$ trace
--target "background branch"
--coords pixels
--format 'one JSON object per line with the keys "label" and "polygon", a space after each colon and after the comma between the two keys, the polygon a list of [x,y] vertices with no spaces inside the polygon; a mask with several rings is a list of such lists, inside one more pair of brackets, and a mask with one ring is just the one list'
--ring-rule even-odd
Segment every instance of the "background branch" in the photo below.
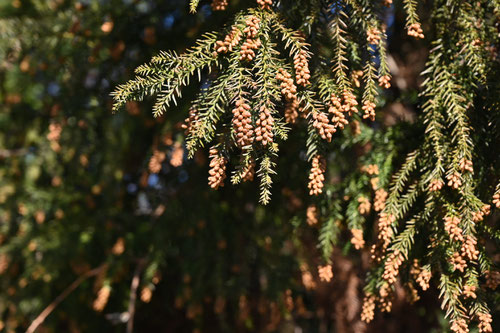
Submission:
{"label": "background branch", "polygon": [[27,329],[26,333],[32,333],[36,331],[39,326],[43,323],[48,316],[63,300],[83,282],[87,279],[98,274],[104,267],[104,264],[98,267],[91,270],[87,272],[81,276],[70,285],[52,302],[39,314]]}

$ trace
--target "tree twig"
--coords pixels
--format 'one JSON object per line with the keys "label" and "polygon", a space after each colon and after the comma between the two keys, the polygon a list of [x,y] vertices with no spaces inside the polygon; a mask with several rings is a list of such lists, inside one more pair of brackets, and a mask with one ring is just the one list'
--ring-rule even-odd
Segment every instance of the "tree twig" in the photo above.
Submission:
{"label": "tree twig", "polygon": [[23,148],[19,148],[21,149],[16,149],[10,150],[4,149],[0,150],[0,158],[2,158],[2,159],[16,156],[20,156],[26,154],[28,150]]}
{"label": "tree twig", "polygon": [[83,282],[87,279],[98,274],[104,267],[104,265],[102,265],[89,271],[83,274],[70,285],[41,312],[30,325],[25,333],[34,333],[37,329],[57,306],[72,292]]}
{"label": "tree twig", "polygon": [[131,284],[130,291],[130,295],[128,311],[129,317],[126,329],[126,333],[133,333],[133,326],[134,322],[135,308],[137,296],[137,291],[140,281],[140,275],[144,267],[145,263],[145,259],[140,259],[135,269]]}

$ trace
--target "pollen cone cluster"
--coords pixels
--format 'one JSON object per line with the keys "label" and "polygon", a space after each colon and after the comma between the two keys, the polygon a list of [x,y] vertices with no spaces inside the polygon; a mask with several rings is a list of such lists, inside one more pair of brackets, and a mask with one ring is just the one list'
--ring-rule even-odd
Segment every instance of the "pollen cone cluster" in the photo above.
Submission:
{"label": "pollen cone cluster", "polygon": [[281,92],[284,97],[286,102],[284,116],[285,114],[285,120],[289,123],[294,123],[298,117],[298,110],[299,104],[296,93],[297,93],[297,88],[293,80],[292,75],[282,68],[280,68],[278,73],[276,77],[281,82],[280,86],[281,88]]}
{"label": "pollen cone cluster", "polygon": [[217,149],[213,148],[209,152],[210,158],[210,167],[208,181],[210,188],[217,189],[224,186],[224,181],[226,177],[226,166],[227,160],[221,155]]}
{"label": "pollen cone cluster", "polygon": [[62,131],[62,127],[61,124],[57,123],[51,123],[49,126],[49,132],[46,137],[50,141],[57,141],[61,138],[60,137]]}
{"label": "pollen cone cluster", "polygon": [[465,298],[471,298],[475,299],[477,298],[476,291],[476,286],[472,285],[465,285],[463,288],[463,294]]}
{"label": "pollen cone cluster", "polygon": [[461,256],[466,258],[470,260],[470,261],[474,260],[478,260],[479,252],[476,248],[477,241],[475,237],[470,235],[467,235],[464,242],[463,243],[461,249]]}
{"label": "pollen cone cluster", "polygon": [[226,9],[228,5],[228,0],[212,0],[211,7],[213,11],[222,11]]}
{"label": "pollen cone cluster", "polygon": [[106,305],[108,301],[111,292],[111,288],[108,286],[104,286],[99,289],[97,296],[93,303],[93,309],[98,312],[102,312]]}
{"label": "pollen cone cluster", "polygon": [[306,218],[307,224],[311,226],[317,224],[318,222],[318,214],[317,209],[315,205],[312,204],[308,206],[306,214]]}
{"label": "pollen cone cluster", "polygon": [[232,110],[233,116],[232,123],[234,131],[236,135],[236,142],[239,147],[244,147],[253,143],[254,135],[253,127],[252,122],[252,116],[250,111],[251,107],[244,99],[239,99],[236,103],[236,108]]}
{"label": "pollen cone cluster", "polygon": [[361,320],[367,323],[371,322],[374,318],[375,303],[376,299],[374,295],[368,295],[364,297],[361,315]]}
{"label": "pollen cone cluster", "polygon": [[195,125],[199,118],[199,116],[197,111],[195,108],[191,108],[189,112],[189,117],[185,119],[185,120],[181,127],[185,130],[185,135],[189,135],[192,131]]}
{"label": "pollen cone cluster", "polygon": [[266,9],[266,10],[270,9],[271,5],[272,7],[272,3],[273,1],[271,0],[256,0],[258,4],[262,9]]}
{"label": "pollen cone cluster", "polygon": [[385,76],[381,76],[378,80],[380,86],[386,89],[389,89],[391,86],[390,82],[391,78],[389,75],[383,75]]}
{"label": "pollen cone cluster", "polygon": [[166,156],[165,152],[159,151],[160,150],[155,150],[149,162],[148,166],[151,173],[157,173],[161,171],[162,166],[162,162],[165,160]]}
{"label": "pollen cone cluster", "polygon": [[492,322],[492,318],[491,314],[487,313],[480,313],[476,316],[478,317],[479,325],[478,324],[479,332],[482,333],[488,333],[493,332],[491,324]]}
{"label": "pollen cone cluster", "polygon": [[463,230],[461,229],[459,225],[461,221],[457,216],[447,216],[444,218],[445,224],[445,230],[449,235],[451,240],[463,242],[464,238],[462,234]]}
{"label": "pollen cone cluster", "polygon": [[496,207],[500,209],[500,192],[496,192],[493,196],[493,200],[492,202],[495,206]]}
{"label": "pollen cone cluster", "polygon": [[294,65],[296,76],[296,81],[298,85],[306,86],[307,85],[311,83],[309,81],[310,77],[310,72],[308,64],[308,55],[306,51],[304,50],[299,51],[294,57]]}
{"label": "pollen cone cluster", "polygon": [[242,177],[243,182],[248,182],[253,181],[253,180],[255,176],[255,166],[256,164],[253,158],[252,158],[250,162],[245,166],[243,170]]}
{"label": "pollen cone cluster", "polygon": [[384,190],[386,189],[381,188],[377,190],[376,190],[375,194],[374,205],[374,210],[377,211],[381,211],[385,208],[386,204],[386,200],[388,195],[387,191]]}
{"label": "pollen cone cluster", "polygon": [[57,123],[51,123],[49,126],[49,132],[46,137],[50,142],[50,146],[53,151],[58,152],[60,151],[61,147],[59,143],[60,137],[62,132],[62,128],[61,124]]}
{"label": "pollen cone cluster", "polygon": [[290,100],[286,102],[284,112],[285,119],[287,123],[291,123],[292,124],[296,122],[299,116],[298,110],[299,106],[299,103],[297,99],[293,99],[295,100]]}
{"label": "pollen cone cluster", "polygon": [[329,142],[331,142],[333,135],[336,131],[336,129],[334,125],[330,123],[328,116],[328,115],[322,112],[317,112],[319,113],[312,113],[313,121],[313,127],[317,130],[321,137],[323,139]]}
{"label": "pollen cone cluster", "polygon": [[379,169],[378,165],[374,164],[368,164],[370,165],[365,165],[361,167],[361,171],[369,175],[378,175],[379,173]]}
{"label": "pollen cone cluster", "polygon": [[[353,93],[345,88],[340,97],[332,93],[330,98],[330,102],[328,106],[328,114],[322,113],[313,113],[313,118],[314,120],[313,125],[319,133],[322,138],[330,142],[337,128],[343,129],[349,122],[346,115],[351,115],[356,112],[358,103]],[[329,117],[331,114],[331,120]]]}
{"label": "pollen cone cluster", "polygon": [[373,28],[369,28],[367,32],[367,40],[369,44],[378,44],[381,39],[380,35],[381,33],[379,29],[375,27],[371,27]]}
{"label": "pollen cone cluster", "polygon": [[351,75],[351,79],[355,87],[359,88],[361,85],[360,79],[363,75],[363,71],[359,70],[354,70],[356,71],[352,71]]}
{"label": "pollen cone cluster", "polygon": [[485,275],[486,281],[486,287],[491,288],[489,289],[495,290],[500,284],[500,272],[498,271],[487,271],[485,273],[487,274]]}
{"label": "pollen cone cluster", "polygon": [[460,272],[464,272],[465,268],[467,267],[467,263],[460,254],[461,253],[455,252],[452,257],[450,261],[453,266],[453,270],[459,270]]}
{"label": "pollen cone cluster", "polygon": [[376,116],[375,110],[376,104],[370,101],[365,101],[363,104],[362,108],[363,112],[364,110],[363,119],[368,119],[368,118],[372,121],[376,120],[375,119],[375,114]]}
{"label": "pollen cone cluster", "polygon": [[434,179],[430,182],[429,187],[429,191],[434,192],[441,190],[441,189],[444,184],[440,179]]}
{"label": "pollen cone cluster", "polygon": [[424,37],[423,31],[421,27],[420,23],[414,23],[408,27],[408,35],[414,37],[418,39],[423,39]]}
{"label": "pollen cone cluster", "polygon": [[462,181],[460,173],[456,172],[455,172],[448,174],[447,177],[446,177],[448,181],[447,185],[453,188],[453,189],[457,189],[462,185]]}
{"label": "pollen cone cluster", "polygon": [[473,167],[473,162],[464,158],[462,158],[459,163],[459,166],[462,171],[462,172],[467,171],[471,173],[473,173],[474,172]]}
{"label": "pollen cone cluster", "polygon": [[247,18],[246,22],[246,26],[243,32],[246,36],[246,39],[241,48],[240,55],[240,60],[242,61],[246,60],[250,61],[255,58],[255,50],[261,46],[261,42],[260,39],[256,38],[260,27],[260,19],[257,17],[252,15]]}
{"label": "pollen cone cluster", "polygon": [[184,150],[181,144],[180,143],[176,143],[173,148],[170,159],[170,164],[174,167],[180,167],[183,163],[184,154]]}
{"label": "pollen cone cluster", "polygon": [[328,282],[330,282],[333,277],[332,266],[330,265],[326,265],[324,266],[318,266],[318,273],[321,281]]}
{"label": "pollen cone cluster", "polygon": [[313,158],[312,163],[312,167],[309,176],[309,182],[308,187],[310,190],[310,195],[317,195],[322,193],[325,178],[324,174],[326,170],[326,160],[322,156],[318,155]]}
{"label": "pollen cone cluster", "polygon": [[397,250],[391,253],[390,253],[385,263],[383,275],[383,279],[387,281],[390,284],[394,284],[396,281],[397,276],[399,273],[399,268],[403,262],[404,256],[403,258],[403,254],[399,251]]}
{"label": "pollen cone cluster", "polygon": [[328,111],[332,116],[332,123],[335,128],[339,127],[341,129],[345,128],[343,127],[348,124],[348,121],[345,115],[342,111],[342,108],[341,99],[332,94],[330,101],[331,103],[328,109]]}
{"label": "pollen cone cluster", "polygon": [[363,230],[359,229],[351,229],[351,232],[353,237],[351,238],[351,242],[357,250],[364,248],[365,242],[363,238]]}
{"label": "pollen cone cluster", "polygon": [[427,290],[429,287],[429,283],[431,276],[432,276],[430,271],[421,268],[419,264],[418,259],[414,259],[413,265],[412,266],[410,270],[410,273],[417,283],[419,284],[423,291]]}
{"label": "pollen cone cluster", "polygon": [[226,53],[232,51],[235,46],[238,45],[241,40],[242,33],[240,29],[239,29],[235,26],[233,26],[230,33],[229,34],[225,36],[224,41],[217,41],[216,46],[216,51],[219,53]]}
{"label": "pollen cone cluster", "polygon": [[453,320],[452,319],[450,328],[453,332],[458,333],[468,333],[469,331],[467,321],[463,318],[457,318]]}
{"label": "pollen cone cluster", "polygon": [[378,224],[378,238],[381,242],[382,240],[382,246],[385,250],[390,243],[394,232],[392,228],[392,223],[396,222],[395,221],[395,216],[391,214],[388,214],[384,212],[380,214]]}
{"label": "pollen cone cluster", "polygon": [[369,213],[371,208],[371,204],[368,198],[362,196],[358,198],[359,206],[358,205],[358,210],[361,215],[365,215]]}
{"label": "pollen cone cluster", "polygon": [[256,136],[255,140],[262,143],[263,147],[273,142],[273,137],[274,135],[272,131],[274,122],[274,120],[269,109],[265,106],[262,106],[260,110],[259,117],[256,122],[256,126],[255,131]]}

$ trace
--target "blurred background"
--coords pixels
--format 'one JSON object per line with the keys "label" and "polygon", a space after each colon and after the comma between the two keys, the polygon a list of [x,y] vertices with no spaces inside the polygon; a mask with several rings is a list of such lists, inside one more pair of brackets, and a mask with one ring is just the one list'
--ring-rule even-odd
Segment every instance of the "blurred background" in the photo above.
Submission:
{"label": "blurred background", "polygon": [[[209,1],[201,1],[198,13],[189,14],[188,0],[0,0],[0,332],[24,332],[43,310],[51,310],[36,332],[339,332],[443,332],[447,324],[440,313],[435,289],[410,306],[403,292],[397,293],[392,314],[378,314],[369,327],[360,321],[363,279],[368,267],[368,253],[353,256],[344,248],[334,249],[334,282],[326,284],[318,280],[317,229],[306,224],[308,164],[305,159],[305,131],[294,131],[281,151],[271,204],[264,208],[258,204],[258,183],[253,183],[211,191],[207,184],[207,150],[188,161],[184,155],[182,121],[188,116],[189,98],[197,88],[186,89],[186,100],[159,119],[152,118],[150,101],[128,104],[126,111],[112,115],[110,91],[133,76],[133,70],[163,49],[181,51],[192,44],[202,32],[221,29],[236,11],[255,2],[232,0],[228,12],[212,13]],[[383,124],[414,120],[419,75],[428,49],[422,42],[409,41],[404,36],[404,19],[395,11],[387,18],[394,87],[387,92]]]}

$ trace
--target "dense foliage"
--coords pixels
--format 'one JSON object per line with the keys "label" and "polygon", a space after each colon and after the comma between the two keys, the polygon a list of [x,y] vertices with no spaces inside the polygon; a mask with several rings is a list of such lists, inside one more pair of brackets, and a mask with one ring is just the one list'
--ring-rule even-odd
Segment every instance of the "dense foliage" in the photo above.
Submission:
{"label": "dense foliage", "polygon": [[411,0],[280,1],[264,0],[161,1],[145,0],[0,0],[0,331],[94,332],[107,331],[286,332],[378,332],[476,331],[493,332],[500,294],[498,209],[500,205],[500,80],[499,46],[500,5],[499,1]]}

